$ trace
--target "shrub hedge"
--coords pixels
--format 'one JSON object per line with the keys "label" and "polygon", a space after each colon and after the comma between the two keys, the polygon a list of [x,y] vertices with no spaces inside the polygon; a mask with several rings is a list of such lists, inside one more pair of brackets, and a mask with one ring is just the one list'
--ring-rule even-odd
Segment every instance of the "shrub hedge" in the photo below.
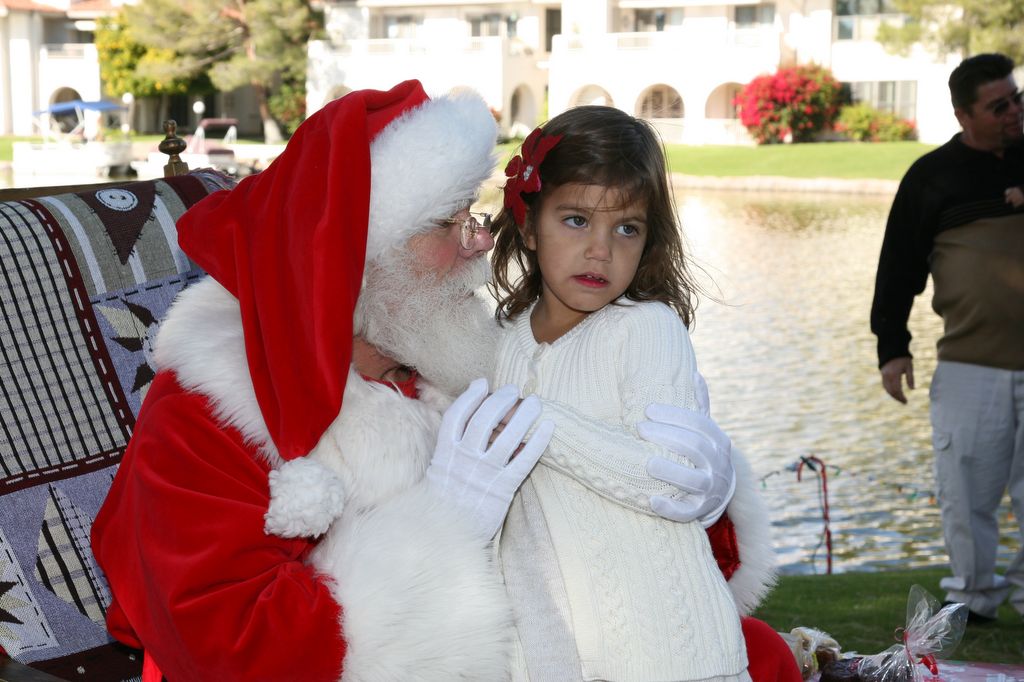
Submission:
{"label": "shrub hedge", "polygon": [[867,104],[860,103],[846,106],[841,109],[835,129],[854,141],[887,142],[910,140],[916,139],[916,125],[912,122],[898,117],[891,113],[878,110]]}

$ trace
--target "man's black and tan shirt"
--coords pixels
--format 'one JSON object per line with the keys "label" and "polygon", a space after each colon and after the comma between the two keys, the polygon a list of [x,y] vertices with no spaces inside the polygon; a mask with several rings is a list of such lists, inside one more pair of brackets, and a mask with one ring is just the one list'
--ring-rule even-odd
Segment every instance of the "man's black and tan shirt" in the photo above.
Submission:
{"label": "man's black and tan shirt", "polygon": [[1004,200],[1007,187],[1024,186],[1024,147],[1007,148],[1001,158],[992,153],[975,150],[962,143],[959,135],[916,161],[902,179],[888,219],[879,262],[871,315],[871,328],[878,338],[879,366],[895,357],[910,356],[907,323],[914,297],[923,291],[930,271],[934,280],[933,308],[944,320],[944,333],[938,344],[939,359],[1013,370],[1024,370],[1024,208],[1015,209]]}

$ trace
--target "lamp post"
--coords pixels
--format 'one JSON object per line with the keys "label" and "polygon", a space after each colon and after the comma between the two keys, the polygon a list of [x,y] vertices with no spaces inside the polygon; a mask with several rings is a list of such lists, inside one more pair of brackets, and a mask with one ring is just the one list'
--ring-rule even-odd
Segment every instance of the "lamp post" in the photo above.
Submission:
{"label": "lamp post", "polygon": [[192,139],[192,145],[194,148],[190,150],[195,153],[205,153],[205,130],[199,127],[205,110],[205,104],[200,98],[192,104],[192,109],[196,116],[196,123]]}
{"label": "lamp post", "polygon": [[198,127],[199,122],[205,112],[205,103],[200,99],[194,102],[192,106],[192,110],[196,115],[196,126]]}
{"label": "lamp post", "polygon": [[122,102],[126,107],[126,112],[123,116],[121,127],[121,131],[126,137],[130,136],[132,124],[133,114],[134,95],[130,92],[124,92],[121,98]]}

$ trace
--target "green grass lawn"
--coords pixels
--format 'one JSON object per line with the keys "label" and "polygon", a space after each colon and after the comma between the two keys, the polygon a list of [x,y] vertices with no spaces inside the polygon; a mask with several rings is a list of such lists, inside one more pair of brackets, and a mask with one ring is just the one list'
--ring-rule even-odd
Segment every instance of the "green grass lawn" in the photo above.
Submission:
{"label": "green grass lawn", "polygon": [[[875,654],[896,643],[895,629],[904,626],[908,591],[913,584],[919,584],[941,601],[943,594],[938,585],[940,579],[949,573],[946,567],[870,573],[847,573],[828,576],[783,576],[778,586],[755,615],[767,622],[780,632],[787,632],[798,626],[813,627],[831,634],[845,651],[855,651],[861,654]],[[951,657],[956,660],[1023,664],[1024,660],[1024,620],[1008,605],[1003,605],[996,623],[981,625],[969,625],[961,643]]]}
{"label": "green grass lawn", "polygon": [[[900,179],[912,162],[936,146],[913,142],[875,143],[830,142],[823,143],[776,145],[753,147],[714,145],[710,146],[690,146],[671,144],[666,146],[670,170],[677,173],[701,176],[744,176],[763,175],[805,178],[820,177],[859,179]],[[518,149],[518,142],[499,145],[498,154],[501,168]]]}
{"label": "green grass lawn", "polygon": [[[934,146],[913,142],[892,143],[829,143],[778,145],[769,145],[760,147],[667,145],[669,168],[674,172],[692,175],[726,176],[771,175],[795,177],[815,177],[899,179],[914,160]],[[0,136],[0,161],[12,161],[12,142],[16,140],[39,140],[39,138],[24,138]],[[519,142],[500,144],[497,150],[500,168],[504,167],[510,157],[519,150]],[[155,145],[163,135],[134,136],[134,141],[152,141]]]}
{"label": "green grass lawn", "polygon": [[761,175],[795,177],[820,177],[899,180],[911,163],[935,146],[914,142],[872,143],[840,142],[802,144],[768,145],[758,147],[666,145],[670,170],[683,174],[714,176],[738,176]]}
{"label": "green grass lawn", "polygon": [[[666,145],[669,166],[671,171],[689,175],[728,176],[773,175],[791,177],[820,177],[886,179],[898,180],[914,160],[936,146],[915,142],[869,143],[840,142],[769,145],[755,147],[715,145],[706,146]],[[0,161],[12,161],[12,142],[17,141],[42,141],[39,137],[0,136]],[[521,141],[516,140],[498,145],[497,153],[501,169],[518,150]],[[162,134],[133,135],[133,141],[157,143],[163,138]],[[238,143],[261,142],[261,140],[238,139]]]}

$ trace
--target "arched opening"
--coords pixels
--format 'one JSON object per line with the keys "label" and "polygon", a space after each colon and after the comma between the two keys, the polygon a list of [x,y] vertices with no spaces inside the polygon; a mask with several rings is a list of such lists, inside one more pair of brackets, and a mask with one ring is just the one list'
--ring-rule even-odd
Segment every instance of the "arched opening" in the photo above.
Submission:
{"label": "arched opening", "polygon": [[641,94],[635,115],[647,119],[678,119],[683,118],[684,114],[683,100],[678,92],[668,85],[658,84],[647,89]]}
{"label": "arched opening", "polygon": [[54,91],[49,102],[50,105],[82,99],[77,90],[69,87],[61,87]]}
{"label": "arched opening", "polygon": [[[50,129],[56,132],[63,133],[69,133],[75,129],[80,123],[78,116],[75,111],[67,111],[69,112],[56,113],[50,115]],[[73,101],[82,99],[77,90],[69,87],[61,87],[54,91],[50,98],[49,103],[50,106],[61,103]]]}
{"label": "arched opening", "polygon": [[526,85],[520,85],[512,93],[510,104],[511,115],[509,133],[511,137],[526,137],[535,126],[539,115],[537,102],[531,90]]}
{"label": "arched opening", "polygon": [[597,105],[614,106],[612,98],[608,92],[599,86],[595,85],[587,85],[580,89],[571,99],[571,106],[592,105]]}
{"label": "arched opening", "polygon": [[737,119],[737,114],[734,101],[744,87],[738,83],[724,83],[713,90],[706,101],[705,112],[705,117],[709,119]]}

